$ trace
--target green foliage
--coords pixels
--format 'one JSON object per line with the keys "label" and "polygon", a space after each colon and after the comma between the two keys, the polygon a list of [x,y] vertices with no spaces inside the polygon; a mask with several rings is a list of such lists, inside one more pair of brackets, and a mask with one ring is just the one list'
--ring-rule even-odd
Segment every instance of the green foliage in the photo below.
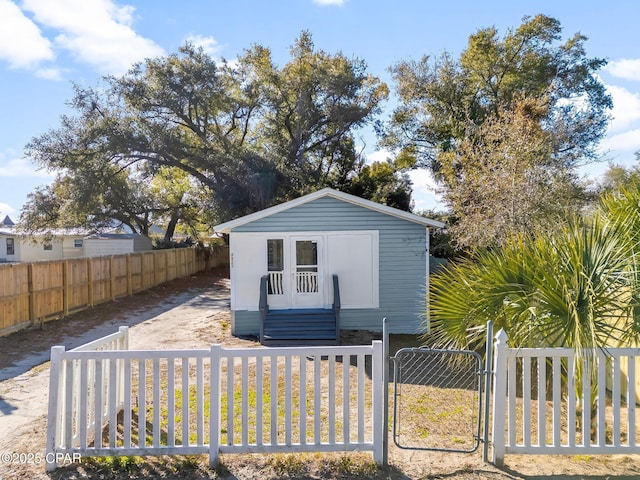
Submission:
{"label": "green foliage", "polygon": [[631,293],[638,273],[629,256],[634,247],[627,234],[629,226],[598,216],[589,222],[573,221],[544,238],[527,235],[512,238],[500,249],[476,251],[470,258],[451,264],[430,280],[430,312],[432,333],[440,344],[473,347],[483,342],[485,322],[493,319],[497,329],[504,328],[512,346],[568,346],[579,349],[595,346],[624,344],[638,339],[640,332],[634,313],[639,304]]}
{"label": "green foliage", "polygon": [[[33,139],[26,148],[27,155],[40,166],[53,171],[64,171],[68,187],[39,192],[48,202],[32,200],[26,220],[37,218],[71,221],[64,205],[83,207],[75,216],[95,220],[97,212],[143,232],[150,221],[167,225],[167,239],[180,224],[195,236],[200,224],[224,221],[327,186],[341,187],[362,176],[377,182],[389,182],[392,193],[400,186],[410,196],[409,183],[398,175],[370,176],[352,137],[356,130],[371,121],[388,95],[387,86],[367,73],[364,61],[315,49],[310,33],[304,31],[291,48],[291,59],[281,68],[273,63],[269,48],[254,44],[232,63],[215,61],[201,49],[187,43],[175,54],[146,60],[121,77],[106,77],[103,85],[95,88],[77,88],[70,105],[77,115],[62,117],[60,127]],[[123,203],[131,204],[131,218],[122,219]],[[380,196],[385,187],[364,189],[365,194]],[[115,201],[109,193],[122,190]],[[102,180],[90,189],[91,180]],[[81,192],[84,203],[75,198]]]}
{"label": "green foliage", "polygon": [[558,20],[542,15],[525,17],[522,24],[501,37],[494,27],[482,29],[470,36],[467,47],[456,60],[447,52],[434,59],[425,57],[418,61],[401,61],[391,69],[401,101],[384,133],[383,144],[396,150],[404,161],[429,168],[439,182],[446,202],[459,220],[452,232],[462,247],[500,245],[508,235],[555,223],[566,209],[579,207],[583,189],[574,179],[574,169],[582,162],[597,158],[596,146],[605,133],[612,103],[596,73],[606,63],[603,59],[587,58],[584,45],[587,38],[578,34],[561,43],[561,27]]}

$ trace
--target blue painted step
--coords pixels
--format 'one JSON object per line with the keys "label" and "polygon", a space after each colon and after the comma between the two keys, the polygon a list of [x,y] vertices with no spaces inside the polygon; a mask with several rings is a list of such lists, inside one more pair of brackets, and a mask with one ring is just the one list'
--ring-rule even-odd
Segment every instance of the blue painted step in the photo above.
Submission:
{"label": "blue painted step", "polygon": [[270,310],[266,315],[264,320],[263,341],[264,345],[324,345],[337,343],[336,332],[336,318],[333,310],[323,309],[292,309],[288,310]]}

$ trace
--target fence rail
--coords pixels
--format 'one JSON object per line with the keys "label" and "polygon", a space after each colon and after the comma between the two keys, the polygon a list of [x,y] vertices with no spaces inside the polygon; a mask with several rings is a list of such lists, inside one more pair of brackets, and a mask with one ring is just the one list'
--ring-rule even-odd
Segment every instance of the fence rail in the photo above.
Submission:
{"label": "fence rail", "polygon": [[225,247],[214,251],[208,257],[194,248],[161,250],[104,257],[88,257],[42,262],[0,265],[0,336],[70,314],[98,304],[133,294],[171,280],[184,277],[209,268],[228,265],[228,251]]}
{"label": "fence rail", "polygon": [[[121,342],[112,350],[102,350],[100,345],[68,351],[61,347],[52,348],[47,447],[47,458],[55,458],[55,454],[78,453],[89,456],[124,455],[209,454],[211,463],[216,464],[219,453],[328,451],[370,450],[377,462],[381,462],[383,426],[379,413],[383,404],[383,359],[381,341],[375,341],[369,346],[331,347],[300,347],[227,349],[216,344],[205,350],[134,351],[123,349],[126,343]],[[56,467],[55,462],[47,465],[48,471]]]}
{"label": "fence rail", "polygon": [[584,349],[579,357],[573,348],[508,348],[505,331],[500,331],[497,336],[494,361],[493,462],[501,466],[505,453],[534,454],[640,454],[640,425],[636,411],[636,360],[640,355],[640,348]]}

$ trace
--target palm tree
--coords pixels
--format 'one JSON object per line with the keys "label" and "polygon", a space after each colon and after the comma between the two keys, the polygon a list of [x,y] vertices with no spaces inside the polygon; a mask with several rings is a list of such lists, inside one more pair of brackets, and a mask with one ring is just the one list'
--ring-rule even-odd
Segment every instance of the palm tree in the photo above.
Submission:
{"label": "palm tree", "polygon": [[486,321],[493,320],[497,328],[504,328],[514,347],[566,346],[580,349],[623,343],[638,335],[638,328],[628,328],[638,304],[634,295],[637,272],[629,257],[634,244],[628,233],[628,224],[614,222],[601,215],[596,215],[589,223],[575,219],[546,236],[523,235],[509,239],[502,249],[476,251],[470,258],[451,265],[431,279],[429,313],[432,336],[439,345],[470,348],[482,341]]}

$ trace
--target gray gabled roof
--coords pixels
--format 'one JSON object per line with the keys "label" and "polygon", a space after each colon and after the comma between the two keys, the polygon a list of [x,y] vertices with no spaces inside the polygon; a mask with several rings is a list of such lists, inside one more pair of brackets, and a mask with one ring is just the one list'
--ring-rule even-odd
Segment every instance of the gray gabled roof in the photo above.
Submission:
{"label": "gray gabled roof", "polygon": [[216,233],[229,233],[232,229],[269,216],[282,212],[297,206],[305,204],[324,197],[330,197],[369,209],[428,227],[437,228],[444,228],[445,224],[437,221],[384,205],[349,194],[329,188],[326,188],[298,198],[248,215],[212,227]]}

